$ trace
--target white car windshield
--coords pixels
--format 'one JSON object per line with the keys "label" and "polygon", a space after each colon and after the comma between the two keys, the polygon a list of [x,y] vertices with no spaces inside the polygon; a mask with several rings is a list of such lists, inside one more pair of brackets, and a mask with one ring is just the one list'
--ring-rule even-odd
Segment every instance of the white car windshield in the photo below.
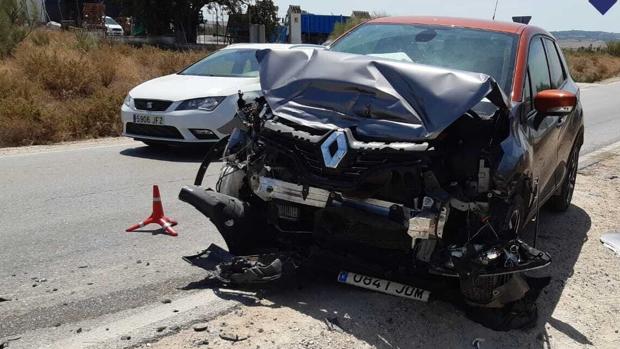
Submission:
{"label": "white car windshield", "polygon": [[256,58],[256,49],[226,49],[219,51],[192,65],[178,74],[183,75],[212,76],[224,77],[257,77],[259,73],[259,64]]}
{"label": "white car windshield", "polygon": [[330,50],[334,51],[369,55],[384,58],[437,66],[453,69],[483,73],[492,76],[506,92],[510,94],[514,69],[515,54],[517,45],[517,35],[488,31],[455,27],[399,24],[367,24],[359,27],[338,40],[330,46]]}
{"label": "white car windshield", "polygon": [[108,25],[119,25],[115,20],[110,17],[105,17],[105,23]]}

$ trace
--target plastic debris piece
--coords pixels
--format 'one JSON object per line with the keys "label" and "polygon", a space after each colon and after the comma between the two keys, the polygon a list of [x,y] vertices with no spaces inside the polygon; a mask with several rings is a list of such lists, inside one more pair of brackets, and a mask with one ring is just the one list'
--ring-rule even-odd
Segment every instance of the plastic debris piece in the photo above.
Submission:
{"label": "plastic debris piece", "polygon": [[612,250],[615,254],[620,256],[620,232],[616,231],[612,231],[602,235],[600,239],[603,245],[608,248]]}

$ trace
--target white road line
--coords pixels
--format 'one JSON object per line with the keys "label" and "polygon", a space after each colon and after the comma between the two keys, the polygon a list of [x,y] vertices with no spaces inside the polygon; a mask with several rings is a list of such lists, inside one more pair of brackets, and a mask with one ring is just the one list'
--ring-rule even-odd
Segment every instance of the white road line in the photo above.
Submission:
{"label": "white road line", "polygon": [[620,84],[620,81],[609,81],[611,82],[595,83],[577,83],[577,84],[580,88],[582,91],[595,89],[596,88],[603,88],[609,86],[614,86],[612,85]]}
{"label": "white road line", "polygon": [[[21,150],[17,149],[14,154],[10,151],[4,151],[0,148],[0,159],[5,158],[11,158],[28,156],[39,155],[44,155],[58,153],[78,151],[89,150],[103,149],[107,148],[120,147],[137,146],[141,146],[133,141],[131,142],[117,144],[93,146],[85,146],[73,148],[74,144],[68,145],[55,145],[49,146],[56,149],[47,149],[43,150],[33,149],[32,150],[28,149]],[[66,148],[64,149],[57,149],[58,148]]]}
{"label": "white road line", "polygon": [[[201,320],[210,317],[214,318],[232,308],[238,304],[237,302],[224,300],[218,297],[210,290],[205,290],[173,301],[171,304],[163,304],[155,306],[145,306],[144,310],[122,319],[103,324],[86,332],[81,333],[50,344],[44,347],[51,349],[71,349],[73,348],[80,349],[92,346],[97,347],[102,346],[105,342],[113,340],[118,341],[122,336],[130,334],[137,330],[143,329],[165,320],[177,317],[184,312],[189,312],[197,308],[204,309],[201,316]],[[136,344],[136,341],[143,341],[149,338],[132,338],[131,344]],[[173,309],[178,310],[178,313],[173,313]],[[154,329],[151,333],[155,333]]]}
{"label": "white road line", "polygon": [[620,142],[617,142],[586,154],[580,156],[579,161],[579,168],[580,170],[593,165],[597,163],[602,161],[611,156],[620,154]]}

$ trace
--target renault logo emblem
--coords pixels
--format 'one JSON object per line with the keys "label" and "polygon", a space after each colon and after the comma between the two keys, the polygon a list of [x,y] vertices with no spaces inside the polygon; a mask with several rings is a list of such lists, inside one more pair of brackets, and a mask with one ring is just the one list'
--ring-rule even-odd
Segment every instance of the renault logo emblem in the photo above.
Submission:
{"label": "renault logo emblem", "polygon": [[345,133],[342,131],[335,131],[327,138],[321,146],[321,150],[325,166],[328,168],[337,168],[339,164],[346,154],[347,152],[347,139]]}

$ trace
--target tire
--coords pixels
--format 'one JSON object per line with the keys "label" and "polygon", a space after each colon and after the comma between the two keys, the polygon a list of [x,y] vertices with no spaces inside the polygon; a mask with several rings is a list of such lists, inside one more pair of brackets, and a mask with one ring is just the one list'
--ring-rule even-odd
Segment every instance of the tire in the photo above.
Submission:
{"label": "tire", "polygon": [[567,173],[557,193],[549,199],[546,206],[552,211],[559,212],[566,212],[571,205],[576,179],[578,168],[580,147],[574,146],[568,161]]}

